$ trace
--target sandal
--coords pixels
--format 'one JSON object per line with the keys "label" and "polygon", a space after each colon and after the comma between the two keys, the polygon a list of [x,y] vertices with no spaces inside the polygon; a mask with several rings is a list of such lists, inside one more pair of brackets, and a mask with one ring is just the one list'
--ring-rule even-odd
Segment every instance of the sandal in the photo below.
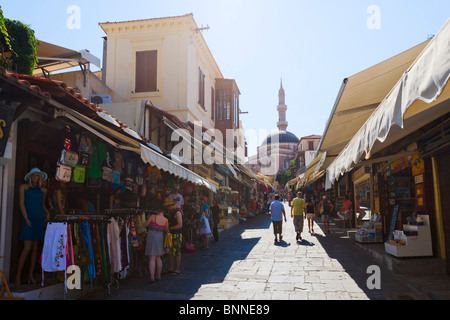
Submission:
{"label": "sandal", "polygon": [[179,271],[175,271],[175,272],[170,273],[170,276],[177,276],[181,273]]}
{"label": "sandal", "polygon": [[168,270],[167,268],[167,270],[160,272],[163,274],[170,274],[175,272],[172,270]]}

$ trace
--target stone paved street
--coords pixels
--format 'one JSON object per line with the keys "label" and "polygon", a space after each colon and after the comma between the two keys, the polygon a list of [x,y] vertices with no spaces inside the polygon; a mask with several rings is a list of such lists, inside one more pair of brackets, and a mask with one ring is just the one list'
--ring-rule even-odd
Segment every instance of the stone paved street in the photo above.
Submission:
{"label": "stone paved street", "polygon": [[283,226],[284,237],[281,242],[275,243],[269,215],[261,214],[221,233],[219,243],[211,242],[209,250],[201,250],[191,254],[182,254],[182,273],[176,277],[164,275],[161,281],[148,285],[148,278],[135,274],[120,283],[120,288],[109,294],[91,294],[84,299],[112,299],[203,300],[334,300],[343,299],[347,300],[390,299],[427,299],[406,285],[404,281],[381,266],[381,289],[368,290],[366,282],[370,275],[366,268],[377,263],[366,252],[354,244],[353,240],[343,237],[341,230],[332,225],[332,234],[325,235],[321,229],[322,223],[315,224],[315,234],[310,234],[305,223],[302,242],[296,240],[289,207],[285,204],[287,211],[287,222]]}

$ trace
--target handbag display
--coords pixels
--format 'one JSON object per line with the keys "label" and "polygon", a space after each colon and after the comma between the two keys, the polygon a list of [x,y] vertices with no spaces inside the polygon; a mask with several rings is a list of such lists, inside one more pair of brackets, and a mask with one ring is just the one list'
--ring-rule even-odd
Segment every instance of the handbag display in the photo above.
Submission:
{"label": "handbag display", "polygon": [[80,136],[78,143],[79,145],[79,151],[78,155],[79,155],[78,165],[80,165],[85,167],[89,167],[90,165],[90,150],[89,144],[86,137],[84,133],[81,133]]}
{"label": "handbag display", "polygon": [[66,182],[70,182],[72,173],[72,167],[59,163],[58,162],[55,177],[55,178],[57,181]]}
{"label": "handbag display", "polygon": [[77,165],[79,156],[77,152],[71,151],[64,149],[63,149],[60,156],[59,163],[65,165],[72,167],[76,167],[74,166]]}
{"label": "handbag display", "polygon": [[112,168],[107,167],[103,167],[102,170],[102,179],[108,181],[110,181],[111,183],[112,177],[112,172],[113,172]]}
{"label": "handbag display", "polygon": [[77,155],[79,156],[78,165],[86,167],[89,167],[90,165],[90,154],[85,153],[81,152]]}
{"label": "handbag display", "polygon": [[84,183],[85,179],[86,169],[86,167],[80,165],[76,165],[73,171],[72,181],[78,183]]}

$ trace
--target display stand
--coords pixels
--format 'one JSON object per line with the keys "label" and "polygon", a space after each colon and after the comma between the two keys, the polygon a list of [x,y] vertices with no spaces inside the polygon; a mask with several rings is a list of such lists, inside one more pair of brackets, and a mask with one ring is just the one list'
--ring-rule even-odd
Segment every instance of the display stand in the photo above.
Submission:
{"label": "display stand", "polygon": [[396,230],[394,233],[394,238],[385,243],[385,251],[390,254],[397,257],[420,257],[431,256],[433,255],[432,248],[431,232],[430,228],[429,215],[422,215],[420,216],[423,220],[423,225],[403,225],[403,231]]}
{"label": "display stand", "polygon": [[371,217],[369,221],[364,222],[363,226],[356,232],[355,237],[355,241],[361,243],[383,243],[382,225],[381,220],[381,216],[378,214],[376,214]]}
{"label": "display stand", "polygon": [[372,225],[368,226],[366,224],[360,229],[359,229],[355,235],[355,241],[361,243],[383,243],[382,234],[382,223],[380,222],[368,222]]}

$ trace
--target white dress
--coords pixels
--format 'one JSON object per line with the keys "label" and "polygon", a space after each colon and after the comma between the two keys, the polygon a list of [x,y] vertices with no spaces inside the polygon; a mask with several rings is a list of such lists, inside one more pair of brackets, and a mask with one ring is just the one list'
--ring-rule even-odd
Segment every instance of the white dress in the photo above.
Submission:
{"label": "white dress", "polygon": [[201,223],[201,227],[197,229],[197,233],[200,235],[211,234],[211,231],[209,221],[207,217],[203,214],[202,213]]}

